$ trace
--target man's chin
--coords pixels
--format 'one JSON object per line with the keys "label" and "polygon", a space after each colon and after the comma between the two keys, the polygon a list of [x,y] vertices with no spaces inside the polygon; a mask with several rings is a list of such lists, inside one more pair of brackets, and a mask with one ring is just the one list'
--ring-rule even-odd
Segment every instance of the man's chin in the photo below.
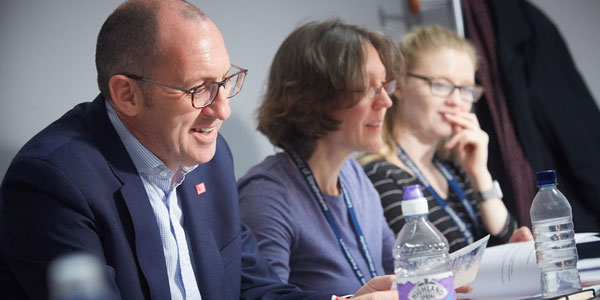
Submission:
{"label": "man's chin", "polygon": [[208,162],[212,160],[215,154],[216,150],[216,143],[214,144],[209,146],[203,147],[200,148],[202,149],[194,149],[197,151],[188,159],[190,160],[183,164],[185,165],[194,166],[199,164],[203,164]]}

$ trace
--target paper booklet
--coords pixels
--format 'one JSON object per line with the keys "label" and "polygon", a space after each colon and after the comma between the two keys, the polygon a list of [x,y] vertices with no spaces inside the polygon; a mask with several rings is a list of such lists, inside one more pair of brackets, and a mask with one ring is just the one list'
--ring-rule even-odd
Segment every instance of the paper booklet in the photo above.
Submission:
{"label": "paper booklet", "polygon": [[487,245],[490,235],[488,235],[483,238],[450,254],[450,259],[454,276],[454,287],[457,288],[473,281],[476,277],[480,263]]}
{"label": "paper booklet", "polygon": [[[468,294],[458,294],[457,298],[463,298],[484,300],[493,299],[539,299],[541,294],[540,281],[540,271],[537,265],[534,244],[533,240],[528,242],[512,243],[487,248],[483,254],[479,266],[479,271],[475,270],[477,275],[475,280],[470,283],[473,288],[473,292]],[[597,233],[577,233],[575,238],[580,255],[578,265],[583,287],[600,284],[600,251],[593,251],[595,257],[582,257],[581,252],[586,252],[579,248],[591,245],[597,250],[600,245],[600,239]],[[455,288],[461,286],[457,284]]]}

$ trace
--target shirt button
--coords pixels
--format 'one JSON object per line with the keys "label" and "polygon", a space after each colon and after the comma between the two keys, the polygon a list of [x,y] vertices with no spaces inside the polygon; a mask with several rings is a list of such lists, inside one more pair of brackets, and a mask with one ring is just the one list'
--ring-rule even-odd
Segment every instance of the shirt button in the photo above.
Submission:
{"label": "shirt button", "polygon": [[167,176],[167,172],[165,171],[160,171],[159,174],[160,176],[165,177]]}

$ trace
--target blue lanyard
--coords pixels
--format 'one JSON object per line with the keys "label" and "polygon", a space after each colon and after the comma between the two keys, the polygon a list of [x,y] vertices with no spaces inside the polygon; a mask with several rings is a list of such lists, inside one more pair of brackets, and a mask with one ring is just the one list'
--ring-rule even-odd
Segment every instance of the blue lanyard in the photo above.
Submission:
{"label": "blue lanyard", "polygon": [[[342,250],[360,282],[364,285],[367,281],[352,255],[343,239],[340,231],[327,204],[312,172],[307,163],[303,160],[293,151],[285,150],[293,160],[305,180],[309,186],[321,208],[323,213],[335,235],[339,243]],[[357,219],[351,199],[340,177],[340,183],[343,197],[345,202],[358,240],[361,246],[361,251],[368,265],[372,277],[377,277],[377,272],[365,238]]]}
{"label": "blue lanyard", "polygon": [[[426,188],[442,208],[450,217],[458,227],[466,241],[470,244],[474,242],[474,238],[473,235],[464,222],[445,200],[441,198],[421,172],[417,165],[416,165],[399,144],[397,144],[397,153],[399,158],[413,173]],[[436,158],[434,158],[433,162],[436,167],[443,175],[452,189],[457,195],[468,214],[474,225],[474,228],[478,236],[481,236],[480,231],[480,221],[473,207],[460,187],[448,167]]]}

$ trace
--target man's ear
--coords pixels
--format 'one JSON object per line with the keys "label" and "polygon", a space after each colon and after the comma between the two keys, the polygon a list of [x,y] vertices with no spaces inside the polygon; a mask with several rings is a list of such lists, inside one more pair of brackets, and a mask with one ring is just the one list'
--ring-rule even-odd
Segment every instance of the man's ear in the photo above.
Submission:
{"label": "man's ear", "polygon": [[138,114],[139,110],[143,104],[143,94],[139,86],[135,80],[123,75],[113,75],[109,81],[109,87],[113,106],[115,110],[128,117],[133,117]]}

